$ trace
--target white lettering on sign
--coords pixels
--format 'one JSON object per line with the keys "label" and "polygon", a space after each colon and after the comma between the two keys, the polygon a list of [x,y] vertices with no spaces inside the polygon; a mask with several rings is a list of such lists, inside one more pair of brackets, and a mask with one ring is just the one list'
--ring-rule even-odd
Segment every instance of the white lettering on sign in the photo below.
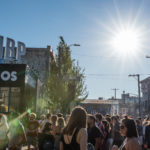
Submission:
{"label": "white lettering on sign", "polygon": [[18,42],[17,53],[17,60],[20,61],[21,56],[25,55],[26,53],[26,48],[24,43],[20,42]]}
{"label": "white lettering on sign", "polygon": [[11,74],[11,81],[16,81],[17,79],[17,74],[16,76],[17,72],[15,71],[14,70]]}
{"label": "white lettering on sign", "polygon": [[13,39],[9,38],[6,39],[6,45],[4,50],[3,47],[3,43],[4,39],[3,36],[0,36],[0,59],[11,60],[15,60],[19,61],[21,60],[21,56],[26,54],[26,47],[24,43],[23,42],[19,42],[18,40],[17,44],[17,48],[15,48],[15,41]]}
{"label": "white lettering on sign", "polygon": [[16,81],[17,79],[17,72],[16,71],[12,71],[11,73],[7,71],[3,71],[0,76],[1,78],[1,80],[6,81],[11,80],[12,81]]}
{"label": "white lettering on sign", "polygon": [[15,57],[15,41],[13,39],[7,38],[6,40],[6,44],[4,56],[4,59],[8,60],[11,59],[9,60],[13,59],[17,59]]}

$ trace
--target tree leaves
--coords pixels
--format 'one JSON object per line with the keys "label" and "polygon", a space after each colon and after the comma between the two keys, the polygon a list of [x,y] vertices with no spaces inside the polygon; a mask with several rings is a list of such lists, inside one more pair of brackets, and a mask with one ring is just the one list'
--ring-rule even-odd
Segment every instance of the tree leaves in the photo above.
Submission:
{"label": "tree leaves", "polygon": [[71,53],[70,48],[65,42],[62,36],[60,38],[59,46],[58,44],[57,50],[58,54],[56,56],[56,61],[52,60],[50,64],[50,71],[48,80],[44,87],[44,95],[48,100],[50,103],[49,107],[51,111],[55,113],[58,111],[64,113],[69,113],[71,104],[76,104],[83,100],[87,98],[88,94],[86,87],[84,84],[85,82],[84,70],[80,67],[78,62],[77,62],[71,58]]}

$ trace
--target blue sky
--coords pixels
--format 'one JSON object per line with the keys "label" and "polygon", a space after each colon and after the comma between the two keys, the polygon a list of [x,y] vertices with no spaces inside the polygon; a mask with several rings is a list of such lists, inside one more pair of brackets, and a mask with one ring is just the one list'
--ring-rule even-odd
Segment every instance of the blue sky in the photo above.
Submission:
{"label": "blue sky", "polygon": [[[149,15],[150,13],[150,0],[12,0],[0,0],[0,35],[24,42],[27,47],[46,47],[50,44],[55,52],[59,41],[59,36],[63,36],[68,45],[74,43],[80,43],[81,47],[72,47],[72,57],[78,60],[81,67],[85,68],[86,82],[87,88],[89,92],[89,98],[96,98],[101,97],[108,98],[115,95],[111,88],[118,88],[117,97],[119,97],[123,90],[130,93],[137,93],[137,81],[133,78],[129,78],[127,74],[142,74],[141,79],[147,78],[150,73],[150,60],[146,59],[144,55],[150,54],[149,46],[150,32],[149,33],[150,23]],[[140,53],[136,56],[129,56],[124,59],[116,53],[114,53],[112,48],[107,43],[112,36],[112,31],[114,31],[122,25],[129,23],[131,25],[134,23],[135,28],[141,28],[143,45]]]}

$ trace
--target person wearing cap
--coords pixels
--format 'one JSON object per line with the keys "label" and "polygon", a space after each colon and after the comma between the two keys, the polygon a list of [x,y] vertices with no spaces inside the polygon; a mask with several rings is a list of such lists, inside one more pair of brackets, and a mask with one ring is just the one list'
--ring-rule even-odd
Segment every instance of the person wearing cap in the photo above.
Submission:
{"label": "person wearing cap", "polygon": [[29,113],[29,119],[27,127],[27,138],[28,150],[30,150],[30,147],[31,145],[34,146],[35,149],[37,150],[38,148],[38,129],[40,126],[39,122],[36,120],[36,114],[35,113],[31,113],[30,115]]}

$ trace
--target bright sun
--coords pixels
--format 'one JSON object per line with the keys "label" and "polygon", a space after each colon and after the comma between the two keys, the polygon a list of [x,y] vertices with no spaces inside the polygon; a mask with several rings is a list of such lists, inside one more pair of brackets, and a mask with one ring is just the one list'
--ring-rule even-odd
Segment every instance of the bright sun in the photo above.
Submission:
{"label": "bright sun", "polygon": [[138,52],[140,49],[141,43],[140,38],[140,34],[137,30],[131,29],[123,29],[115,33],[111,41],[111,44],[113,48],[119,55],[123,55],[123,56],[127,55],[131,55],[132,53],[132,55],[138,53]]}

